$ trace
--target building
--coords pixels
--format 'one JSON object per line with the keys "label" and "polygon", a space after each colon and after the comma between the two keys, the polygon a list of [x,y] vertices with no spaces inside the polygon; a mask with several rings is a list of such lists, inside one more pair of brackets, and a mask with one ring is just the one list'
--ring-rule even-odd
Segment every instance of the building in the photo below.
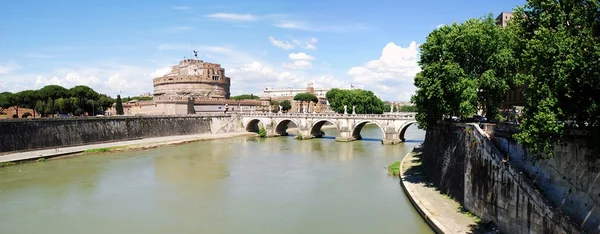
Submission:
{"label": "building", "polygon": [[512,18],[513,14],[512,12],[502,12],[496,19],[496,25],[504,27],[506,27],[508,23]]}
{"label": "building", "polygon": [[33,118],[34,116],[39,119],[40,115],[40,114],[35,111],[36,110],[20,107],[18,107],[18,116],[16,116],[17,112],[17,110],[15,110],[15,107],[10,107],[6,109],[5,109],[1,112],[0,113],[0,119],[13,118],[13,117],[22,118],[24,117],[29,118]]}
{"label": "building", "polygon": [[[505,96],[503,103],[500,106],[501,109],[508,110],[514,109],[516,107],[521,107],[525,105],[526,101],[524,95],[525,88],[523,85],[512,90],[509,90]],[[506,27],[508,23],[513,17],[513,12],[502,12],[496,19],[496,25],[503,27]]]}
{"label": "building", "polygon": [[[303,113],[305,108],[307,113],[322,113],[331,112],[329,105],[327,101],[326,94],[330,89],[324,88],[315,88],[313,83],[308,83],[307,87],[303,89],[299,88],[275,89],[269,87],[265,88],[260,96],[263,103],[263,105],[270,105],[270,103],[284,101],[282,100],[286,100],[291,101],[292,107],[287,113]],[[315,95],[319,100],[316,104],[314,103],[311,104],[293,100],[296,95],[302,93],[310,93]]]}
{"label": "building", "polygon": [[[133,100],[123,104],[123,110],[125,115],[183,115],[205,113],[244,112],[263,111],[269,108],[262,106],[263,102],[256,100],[242,100],[238,101],[229,99],[231,79],[225,76],[225,69],[219,64],[210,63],[198,60],[196,55],[194,59],[183,59],[177,65],[173,66],[170,73],[164,75],[153,79],[154,92],[152,101],[143,101]],[[113,107],[106,111],[106,115],[116,115],[115,104]]]}
{"label": "building", "polygon": [[319,98],[327,98],[325,97],[326,93],[331,89],[323,88],[314,88],[314,83],[309,83],[307,88],[297,88],[291,89],[293,88],[281,89],[273,89],[269,87],[265,88],[261,97],[269,97],[273,98],[282,97],[293,97],[298,94],[301,93],[305,93],[307,92],[312,93],[318,97]]}
{"label": "building", "polygon": [[172,67],[172,72],[153,79],[154,91],[154,101],[180,99],[190,97],[198,99],[204,98],[221,99],[228,99],[230,96],[230,78],[225,76],[225,69],[221,68],[220,64],[215,64],[196,59],[184,59],[177,65]]}

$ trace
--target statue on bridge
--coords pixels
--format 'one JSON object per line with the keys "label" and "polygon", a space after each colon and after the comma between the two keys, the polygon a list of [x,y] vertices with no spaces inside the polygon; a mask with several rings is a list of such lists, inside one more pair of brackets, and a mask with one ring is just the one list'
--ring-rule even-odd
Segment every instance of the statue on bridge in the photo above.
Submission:
{"label": "statue on bridge", "polygon": [[391,111],[389,112],[394,113],[394,105],[391,105]]}
{"label": "statue on bridge", "polygon": [[282,106],[280,105],[277,107],[279,108],[278,113],[281,114],[282,112]]}
{"label": "statue on bridge", "polygon": [[352,114],[355,115],[356,114],[355,110],[355,106],[353,106],[352,109]]}
{"label": "statue on bridge", "polygon": [[316,114],[317,105],[316,102],[313,106],[313,110],[312,113],[315,114]]}
{"label": "statue on bridge", "polygon": [[272,106],[270,104],[269,108],[269,112],[267,113],[272,113]]}
{"label": "statue on bridge", "polygon": [[344,105],[344,113],[345,115],[348,114],[347,111],[347,105]]}

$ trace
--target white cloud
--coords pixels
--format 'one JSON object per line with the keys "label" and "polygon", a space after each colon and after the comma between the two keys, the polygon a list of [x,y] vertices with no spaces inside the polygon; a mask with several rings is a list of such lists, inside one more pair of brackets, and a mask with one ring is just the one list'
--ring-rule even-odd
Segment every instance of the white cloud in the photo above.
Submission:
{"label": "white cloud", "polygon": [[306,22],[300,21],[281,21],[279,22],[274,24],[273,26],[281,28],[291,29],[306,30],[312,30],[308,25]]}
{"label": "white cloud", "polygon": [[283,66],[287,68],[294,69],[307,69],[312,67],[312,63],[310,61],[302,60],[297,60],[290,63],[283,63]]}
{"label": "white cloud", "polygon": [[1,91],[0,92],[2,92],[7,89],[6,83],[4,81],[0,81],[0,90],[3,90]]}
{"label": "white cloud", "polygon": [[281,48],[285,50],[290,50],[295,48],[296,46],[296,45],[287,41],[279,40],[271,36],[269,36],[269,40],[271,44],[277,47]]}
{"label": "white cloud", "polygon": [[298,53],[290,53],[288,57],[289,57],[290,60],[315,60],[315,57],[302,52]]}
{"label": "white cloud", "polygon": [[234,21],[253,21],[257,20],[258,17],[254,15],[250,14],[246,14],[226,13],[215,13],[213,14],[205,15],[205,17],[213,19],[221,20]]}
{"label": "white cloud", "polygon": [[440,24],[436,26],[436,28],[440,28],[446,25],[444,24]]}
{"label": "white cloud", "polygon": [[20,66],[16,63],[11,61],[9,62],[0,62],[0,75],[3,74],[8,74],[20,68]]}
{"label": "white cloud", "polygon": [[414,93],[416,89],[413,84],[414,76],[421,70],[417,62],[418,58],[418,45],[413,40],[408,47],[404,48],[398,46],[391,42],[384,47],[380,59],[369,61],[362,66],[354,67],[350,68],[348,73],[357,84],[361,84],[377,93],[382,93],[385,98],[393,100],[399,98],[404,101],[407,101],[407,97],[410,98],[410,93]]}
{"label": "white cloud", "polygon": [[269,40],[271,44],[277,47],[281,48],[285,50],[289,50],[293,49],[297,47],[302,47],[306,49],[315,50],[318,48],[313,44],[317,44],[318,39],[313,37],[309,40],[305,41],[297,40],[299,39],[294,39],[290,41],[280,40],[275,38],[271,36],[269,36]]}
{"label": "white cloud", "polygon": [[174,7],[170,7],[175,10],[180,10],[184,11],[192,9],[188,6],[172,6]]}
{"label": "white cloud", "polygon": [[331,74],[319,75],[307,75],[300,71],[287,71],[284,69],[277,69],[273,67],[257,61],[244,65],[239,68],[232,68],[227,70],[228,76],[232,77],[231,91],[233,95],[244,93],[249,93],[260,94],[265,87],[280,88],[305,88],[309,82],[314,82],[316,87],[324,87],[328,88],[339,87],[349,87],[348,83],[334,78]]}

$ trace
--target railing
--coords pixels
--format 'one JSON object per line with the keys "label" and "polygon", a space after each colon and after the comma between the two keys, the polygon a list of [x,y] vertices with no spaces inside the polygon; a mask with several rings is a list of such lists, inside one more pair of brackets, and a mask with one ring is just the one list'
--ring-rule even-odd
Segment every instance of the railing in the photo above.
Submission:
{"label": "railing", "polygon": [[299,118],[297,117],[304,118],[342,118],[365,119],[411,119],[409,120],[415,119],[415,115],[413,113],[407,114],[386,115],[378,114],[348,114],[326,113],[317,113],[313,114],[309,113],[243,113],[242,116],[253,117],[260,117],[283,118],[288,117]]}

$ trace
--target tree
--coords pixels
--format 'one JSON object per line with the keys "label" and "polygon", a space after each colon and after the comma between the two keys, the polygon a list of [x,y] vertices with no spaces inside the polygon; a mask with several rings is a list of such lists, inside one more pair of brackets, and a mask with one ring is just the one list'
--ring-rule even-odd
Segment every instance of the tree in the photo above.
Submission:
{"label": "tree", "polygon": [[292,107],[291,102],[288,100],[284,100],[279,103],[279,104],[282,108],[282,111],[286,112],[290,110]]}
{"label": "tree", "polygon": [[569,0],[560,1],[550,0],[529,0],[525,6],[517,9],[513,16],[512,24],[508,26],[513,33],[514,42],[513,47],[515,51],[519,51],[519,68],[525,88],[526,105],[518,134],[514,137],[539,159],[553,156],[554,145],[560,142],[570,129],[582,129],[589,134],[589,146],[592,150],[592,155],[598,155],[600,151],[600,85],[600,22],[599,18],[600,6],[599,1]]}
{"label": "tree", "polygon": [[61,86],[57,85],[49,85],[44,87],[39,90],[39,96],[44,100],[50,98],[53,100],[57,100],[55,99],[69,97],[69,90],[68,90]]}
{"label": "tree", "polygon": [[371,91],[359,89],[351,90],[343,90],[335,88],[326,93],[326,96],[329,102],[331,109],[336,112],[340,113],[344,113],[344,105],[348,106],[347,107],[347,111],[351,114],[352,110],[353,105],[357,114],[365,114],[369,113],[380,114],[384,112],[385,106],[384,102],[380,99]]}
{"label": "tree", "polygon": [[309,93],[299,93],[294,96],[293,100],[300,101],[301,108],[305,107],[304,106],[303,103],[306,102],[310,103],[311,102],[317,103],[318,102],[318,98],[313,94]]}
{"label": "tree", "polygon": [[15,93],[11,95],[9,95],[7,96],[8,104],[9,107],[13,107],[15,110],[15,114],[17,117],[18,119],[19,113],[19,108],[21,107],[22,99],[21,93]]}
{"label": "tree", "polygon": [[11,97],[13,94],[9,92],[2,92],[4,93],[0,93],[0,113],[2,113],[2,112],[12,106],[10,101]]}
{"label": "tree", "polygon": [[124,109],[123,111],[122,101],[120,95],[117,95],[116,104],[116,108],[115,106],[116,112],[116,114],[119,115],[124,115]]}
{"label": "tree", "polygon": [[56,111],[53,99],[50,97],[49,96],[45,103],[44,115],[47,116],[48,114],[52,114],[56,113]]}
{"label": "tree", "polygon": [[448,25],[435,30],[427,36],[425,43],[420,46],[421,52],[419,64],[423,70],[416,75],[414,84],[418,88],[411,100],[416,105],[417,113],[416,118],[421,128],[434,125],[445,116],[471,116],[479,111],[483,112],[488,119],[493,120],[498,117],[499,107],[506,93],[510,88],[515,86],[516,81],[515,77],[517,62],[509,40],[511,34],[506,29],[496,26],[494,18],[490,15],[481,19],[470,19],[461,24]]}
{"label": "tree", "polygon": [[261,98],[257,96],[255,96],[252,94],[242,94],[237,96],[233,96],[229,99],[238,100],[258,100]]}

